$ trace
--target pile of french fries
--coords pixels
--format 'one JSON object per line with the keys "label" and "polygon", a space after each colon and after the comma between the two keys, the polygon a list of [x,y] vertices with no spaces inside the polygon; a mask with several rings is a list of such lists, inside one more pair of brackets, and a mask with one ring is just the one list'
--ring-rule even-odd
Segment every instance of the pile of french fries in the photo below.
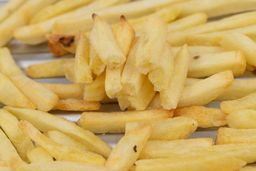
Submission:
{"label": "pile of french fries", "polygon": [[[141,0],[135,1],[123,0],[12,0],[0,8],[0,101],[4,106],[0,111],[0,171],[157,171],[256,171],[256,167],[250,164],[256,163],[256,78],[241,78],[253,73],[256,68],[256,11],[256,0],[211,0],[203,2],[199,0]],[[12,38],[29,45],[35,45],[47,42],[50,50],[56,57],[70,54],[75,57],[64,57],[46,62],[30,65],[23,71],[16,63],[9,48],[5,47]],[[53,110],[83,112],[76,123],[50,113]],[[113,148],[96,134],[124,134]],[[216,138],[191,138],[198,129],[210,129],[217,130]],[[71,83],[61,84],[39,83],[32,78],[55,78],[64,77]],[[107,103],[119,104],[120,111],[110,112],[101,111],[101,106]],[[214,101],[220,101],[219,108],[211,108],[206,105]]]}

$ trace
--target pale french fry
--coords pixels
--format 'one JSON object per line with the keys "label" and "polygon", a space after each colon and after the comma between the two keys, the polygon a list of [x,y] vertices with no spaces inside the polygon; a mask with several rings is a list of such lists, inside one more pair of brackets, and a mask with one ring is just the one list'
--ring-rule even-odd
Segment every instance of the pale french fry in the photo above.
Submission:
{"label": "pale french fry", "polygon": [[84,145],[78,141],[77,141],[71,137],[59,131],[53,130],[55,131],[48,131],[46,134],[50,139],[59,144],[61,144],[67,146],[71,146],[76,148],[80,150],[81,151],[88,151],[88,148]]}
{"label": "pale french fry", "polygon": [[246,163],[242,160],[232,157],[228,157],[223,154],[215,154],[217,155],[203,156],[196,158],[190,158],[186,156],[180,158],[174,159],[148,159],[140,160],[135,163],[136,165],[136,171],[153,171],[157,170],[162,171],[176,170],[183,171],[205,171],[203,170],[212,171],[234,171],[238,170],[243,167]]}
{"label": "pale french fry", "polygon": [[63,0],[61,1],[60,1],[43,9],[36,13],[36,15],[30,20],[30,24],[32,24],[42,22],[46,20],[62,14],[66,13],[75,9],[83,6],[86,5],[92,1],[90,0],[79,0],[75,1]]}
{"label": "pale french fry", "polygon": [[29,77],[34,78],[42,78],[57,77],[61,77],[65,76],[65,72],[64,65],[67,63],[69,63],[75,60],[73,59],[59,59],[57,60],[52,60],[48,62],[36,64],[33,64],[27,67],[26,69],[26,73]]}
{"label": "pale french fry", "polygon": [[197,121],[198,123],[198,127],[205,128],[217,127],[226,125],[227,123],[226,119],[227,115],[223,113],[220,109],[210,108],[209,108],[202,106],[190,106],[192,107],[179,108],[174,111],[175,115],[178,116],[188,117],[193,119]]}
{"label": "pale french fry", "polygon": [[99,102],[105,99],[106,95],[107,97],[105,90],[105,75],[103,72],[103,74],[97,77],[96,78],[93,82],[94,83],[86,84],[85,83],[84,90],[83,99],[87,101],[99,101]]}
{"label": "pale french fry", "polygon": [[84,151],[82,152],[77,149],[70,146],[67,146],[59,144],[53,141],[47,137],[38,130],[30,123],[26,121],[20,121],[19,125],[23,132],[28,136],[37,144],[43,148],[51,155],[56,159],[62,161],[69,161],[85,163],[96,165],[104,165],[105,161],[105,160],[101,155],[91,152],[87,151],[87,152]]}
{"label": "pale french fry", "polygon": [[34,148],[34,146],[32,142],[28,136],[26,136],[18,126],[19,121],[18,120],[17,118],[7,111],[2,109],[0,111],[0,126],[5,133],[8,137],[12,143],[23,160],[27,161],[27,152]]}
{"label": "pale french fry", "polygon": [[221,44],[223,48],[231,50],[231,49],[240,50],[245,56],[247,63],[253,66],[256,66],[256,61],[254,58],[256,54],[255,52],[256,48],[256,44],[253,40],[246,36],[238,33],[231,33],[222,37]]}
{"label": "pale french fry", "polygon": [[[136,1],[124,4],[123,4],[97,11],[96,12],[98,15],[110,22],[113,22],[118,21],[119,17],[122,15],[126,16],[128,18],[134,18],[149,14],[160,8],[182,1],[183,0],[163,0],[159,1],[151,0],[144,0],[140,1]],[[53,33],[60,34],[64,34],[75,35],[81,31],[88,31],[92,28],[93,23],[91,19],[91,14],[87,14],[89,15],[81,15],[68,20],[62,20],[55,23],[53,29]]]}
{"label": "pale french fry", "polygon": [[92,74],[89,65],[89,41],[86,35],[81,33],[78,42],[78,44],[76,49],[75,60],[74,70],[75,78],[75,82],[78,83],[91,83],[93,80]]}
{"label": "pale french fry", "polygon": [[232,84],[233,80],[233,75],[231,71],[225,71],[216,74],[198,82],[190,86],[185,87],[183,91],[180,99],[178,105],[179,107],[183,107],[197,105],[205,105],[209,103],[214,100],[225,91],[227,87],[228,87]]}
{"label": "pale french fry", "polygon": [[243,167],[243,168],[239,170],[242,171],[255,171],[256,169],[256,167],[254,166],[245,166],[247,167]]}
{"label": "pale french fry", "polygon": [[69,162],[61,161],[53,161],[55,162],[39,163],[35,163],[29,164],[22,166],[18,167],[18,170],[21,171],[46,171],[44,170],[51,171],[59,171],[61,170],[76,171],[112,171],[104,167],[100,166],[91,165],[82,163]]}
{"label": "pale french fry", "polygon": [[255,135],[256,129],[243,129],[225,128],[219,128],[217,133],[217,137],[216,144],[231,144],[248,143],[255,143],[256,141]]}
{"label": "pale french fry", "polygon": [[190,15],[183,18],[181,18],[173,22],[168,25],[168,32],[171,32],[180,31],[194,27],[207,22],[207,18],[208,18],[207,14],[203,13],[196,13],[191,15]]}
{"label": "pale french fry", "polygon": [[64,100],[59,100],[55,107],[53,108],[54,110],[71,111],[87,111],[99,110],[100,108],[100,103],[98,102],[89,102],[84,100],[78,99],[62,99]]}
{"label": "pale french fry", "polygon": [[[6,105],[14,106],[16,107],[33,108],[34,110],[35,106],[35,105],[14,85],[9,78],[4,75],[0,73],[0,89],[2,90],[0,94],[0,102]],[[14,98],[9,98],[11,97],[16,97]]]}
{"label": "pale french fry", "polygon": [[169,83],[173,75],[174,69],[174,56],[173,56],[169,45],[166,45],[164,51],[161,56],[160,59],[159,65],[148,74],[148,78],[154,86],[154,90],[157,91],[162,91],[165,89],[167,89]]}
{"label": "pale french fry", "polygon": [[91,132],[83,129],[78,126],[75,124],[69,121],[64,119],[45,112],[33,110],[17,108],[10,107],[6,107],[4,108],[13,114],[17,117],[17,118],[28,121],[35,125],[40,130],[45,132],[51,130],[58,130],[63,132],[77,140],[82,143],[86,145],[89,149],[105,156],[108,156],[110,153],[110,147],[103,141],[98,137]]}
{"label": "pale french fry", "polygon": [[256,109],[256,101],[255,96],[256,98],[256,93],[252,93],[248,95],[241,98],[235,100],[223,101],[222,101],[220,105],[221,109],[224,113],[226,113],[230,114],[230,113],[245,109]]}
{"label": "pale french fry", "polygon": [[3,46],[10,41],[13,36],[14,32],[17,28],[21,27],[27,24],[32,16],[40,9],[49,5],[56,1],[57,0],[36,0],[32,1],[28,1],[21,6],[18,10],[13,13],[6,19],[0,24],[0,46]]}
{"label": "pale french fry", "polygon": [[141,36],[137,41],[135,46],[137,47],[134,54],[135,56],[135,66],[138,67],[139,71],[144,74],[146,74],[151,71],[159,65],[160,60],[160,56],[163,52],[166,44],[167,30],[167,24],[160,17],[156,16],[152,16],[145,21],[141,35]]}
{"label": "pale french fry", "polygon": [[250,94],[256,91],[256,79],[252,78],[248,78],[246,79],[234,79],[234,80],[231,86],[228,87],[223,94],[222,94],[216,99],[219,100],[233,100],[241,98]]}
{"label": "pale french fry", "polygon": [[47,88],[53,92],[61,99],[71,99],[69,98],[82,99],[83,97],[83,91],[84,85],[78,84],[56,84],[42,83],[43,86]]}
{"label": "pale french fry", "polygon": [[111,68],[116,68],[121,66],[121,65],[125,63],[125,58],[124,54],[118,45],[118,44],[113,33],[110,25],[108,25],[105,21],[95,14],[93,15],[94,25],[90,33],[89,39],[91,44],[102,61],[106,65]]}
{"label": "pale french fry", "polygon": [[[134,40],[135,36],[135,32],[132,27],[126,20],[124,16],[123,15],[120,19],[119,23],[114,26],[113,29],[113,33],[116,39],[117,43],[123,52],[126,58],[128,54]],[[122,65],[114,69],[107,66],[106,70],[105,87],[106,93],[110,99],[111,98],[117,97],[118,93],[121,91],[122,87],[121,81],[121,77],[124,66],[125,65]]]}
{"label": "pale french fry", "polygon": [[[140,159],[159,158],[169,157],[168,156],[168,154],[173,153],[173,155],[177,154],[181,154],[188,153],[192,151],[194,151],[198,149],[203,149],[211,146],[215,143],[213,143],[213,139],[209,138],[197,138],[195,139],[178,140],[166,141],[156,141],[158,140],[152,141],[148,141],[144,148],[143,149],[140,155]],[[167,157],[166,155],[167,153]]]}
{"label": "pale french fry", "polygon": [[91,45],[90,48],[90,58],[89,65],[91,69],[91,70],[94,74],[98,76],[102,74],[105,70],[106,66],[102,61],[98,55],[96,54],[95,50]]}
{"label": "pale french fry", "polygon": [[146,110],[144,111],[137,111],[117,112],[113,112],[109,113],[103,112],[84,112],[81,116],[78,122],[78,124],[82,127],[91,131],[95,133],[124,133],[125,131],[125,125],[130,122],[143,121],[147,122],[156,120],[160,120],[172,117],[173,113],[172,111],[162,110]]}
{"label": "pale french fry", "polygon": [[161,91],[160,94],[161,105],[166,109],[174,109],[177,107],[180,97],[181,97],[185,82],[187,75],[188,67],[190,59],[187,47],[185,44],[178,53],[175,58],[174,67],[173,77],[171,78],[168,86],[166,90]]}
{"label": "pale french fry", "polygon": [[[109,157],[106,162],[106,167],[112,170],[117,170],[128,171],[136,161],[138,158],[141,152],[148,140],[151,134],[151,126],[149,125],[145,125],[126,133],[117,144],[115,148],[112,151]],[[124,157],[123,153],[124,154],[126,155]]]}
{"label": "pale french fry", "polygon": [[228,52],[215,53],[209,54],[205,54],[198,56],[194,56],[191,61],[191,63],[189,67],[188,76],[190,77],[194,77],[194,78],[210,76],[216,73],[227,70],[231,70],[233,72],[234,76],[238,76],[242,75],[245,71],[246,67],[246,60],[244,56],[241,52],[237,51],[230,51]]}
{"label": "pale french fry", "polygon": [[244,129],[252,129],[256,128],[256,112],[255,110],[251,110],[247,109],[245,110],[241,110],[230,113],[227,117],[227,122],[229,127],[233,128]]}
{"label": "pale french fry", "polygon": [[44,87],[40,84],[30,79],[24,75],[23,74],[15,62],[11,55],[9,50],[7,48],[4,48],[0,49],[0,64],[1,68],[0,71],[4,74],[9,77],[12,82],[14,83],[17,88],[21,90],[24,95],[40,110],[47,111],[51,110],[54,107],[58,100],[58,96],[51,91]]}
{"label": "pale french fry", "polygon": [[27,157],[30,162],[30,163],[34,163],[49,162],[53,161],[53,157],[45,150],[41,147],[38,147],[34,148],[27,153]]}
{"label": "pale french fry", "polygon": [[[171,119],[173,118],[163,120],[155,121],[150,121],[150,122],[152,126],[152,132],[150,138],[152,140],[171,140],[184,139],[188,137],[197,129],[197,125],[198,125],[196,121],[190,118],[180,117],[174,117],[176,118]],[[142,121],[140,122],[131,122],[126,124],[126,132],[128,132],[138,127],[139,126],[144,124],[144,122]]]}
{"label": "pale french fry", "polygon": [[23,5],[21,4],[23,4],[28,0],[12,0],[10,1],[0,8],[0,23],[4,21],[7,18],[21,6]]}

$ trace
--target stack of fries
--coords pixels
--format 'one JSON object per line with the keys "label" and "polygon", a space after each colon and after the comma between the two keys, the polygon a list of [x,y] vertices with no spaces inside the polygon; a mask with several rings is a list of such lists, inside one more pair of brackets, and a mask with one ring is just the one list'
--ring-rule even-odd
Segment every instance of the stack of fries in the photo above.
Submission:
{"label": "stack of fries", "polygon": [[[0,111],[0,171],[157,171],[255,171],[256,167],[249,164],[256,163],[256,90],[256,78],[238,78],[256,70],[256,11],[256,0],[207,0],[203,2],[199,0],[142,0],[136,1],[120,0],[12,0],[0,8],[0,102],[5,105]],[[28,66],[24,74],[15,61],[9,49],[5,46],[13,37],[26,44],[35,45],[47,42],[52,53],[57,56],[72,54],[73,58],[66,57]],[[48,113],[54,110],[83,112],[76,123]],[[202,138],[190,138],[197,129],[217,128],[216,140],[208,137]],[[125,134],[113,148],[95,134]],[[31,78],[54,78],[63,76],[72,83],[65,84],[38,83]],[[110,112],[99,111],[102,104],[117,103],[122,111]],[[214,101],[220,101],[220,108],[212,108],[205,106]],[[224,15],[230,16],[215,19]]]}

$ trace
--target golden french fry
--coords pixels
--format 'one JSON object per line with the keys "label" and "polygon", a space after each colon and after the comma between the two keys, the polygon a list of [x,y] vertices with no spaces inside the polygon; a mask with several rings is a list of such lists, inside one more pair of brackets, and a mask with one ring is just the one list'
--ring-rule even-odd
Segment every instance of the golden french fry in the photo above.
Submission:
{"label": "golden french fry", "polygon": [[223,113],[220,109],[210,108],[209,108],[202,106],[190,106],[192,107],[179,108],[174,111],[175,115],[178,116],[188,117],[193,119],[197,121],[198,123],[198,127],[205,128],[217,127],[226,125],[227,123],[226,119],[227,115]]}
{"label": "golden french fry", "polygon": [[74,70],[75,80],[76,83],[91,83],[93,80],[92,74],[89,65],[89,41],[86,35],[81,33],[78,42],[78,44],[76,49],[75,60]]}
{"label": "golden french fry", "polygon": [[59,131],[53,130],[55,131],[49,131],[46,133],[47,137],[48,137],[55,142],[59,144],[61,144],[67,146],[71,146],[76,148],[80,150],[81,151],[88,151],[88,148],[83,144],[78,141],[77,141],[71,137]]}
{"label": "golden french fry", "polygon": [[34,146],[32,142],[28,136],[26,136],[18,126],[19,121],[18,120],[17,118],[7,111],[2,109],[0,111],[0,126],[5,133],[8,137],[12,143],[23,160],[27,160],[27,152],[34,148]]}
{"label": "golden french fry", "polygon": [[36,64],[33,64],[27,67],[26,69],[26,73],[29,77],[36,78],[43,78],[56,77],[60,77],[65,76],[65,72],[64,65],[67,63],[69,63],[75,60],[73,59],[59,59],[57,60],[52,60],[48,62]]}
{"label": "golden french fry", "polygon": [[83,129],[78,126],[75,124],[69,121],[64,119],[45,112],[34,110],[25,109],[9,107],[5,107],[5,109],[14,114],[17,118],[28,121],[35,125],[40,130],[45,132],[51,130],[58,130],[63,132],[77,140],[82,143],[86,145],[89,149],[105,156],[105,157],[109,155],[111,150],[109,146],[103,141],[98,137],[91,132]]}
{"label": "golden french fry", "polygon": [[157,170],[162,171],[174,170],[185,171],[205,171],[203,170],[212,171],[233,171],[238,170],[246,164],[243,160],[235,158],[236,157],[228,157],[224,155],[226,154],[217,154],[213,155],[207,156],[202,156],[195,158],[190,158],[186,156],[181,157],[176,159],[168,159],[170,158],[162,159],[148,159],[140,160],[136,162],[136,171],[153,171]]}
{"label": "golden french fry", "polygon": [[[166,120],[153,121],[145,122],[147,123],[151,123],[152,127],[152,131],[150,139],[153,140],[171,140],[184,139],[188,137],[197,129],[197,125],[198,125],[196,121],[190,118],[180,117],[174,117],[176,118],[164,119]],[[141,122],[131,122],[126,124],[126,132],[128,132],[134,129],[143,124],[145,124],[144,123],[143,119]]]}
{"label": "golden french fry", "polygon": [[42,22],[46,20],[62,14],[66,13],[75,9],[83,6],[86,5],[92,1],[90,0],[79,0],[75,1],[63,0],[61,1],[60,1],[43,9],[36,13],[36,15],[30,20],[30,24],[32,24]]}
{"label": "golden french fry", "polygon": [[160,94],[161,105],[166,109],[174,109],[177,107],[180,97],[181,97],[185,82],[187,75],[188,67],[190,59],[187,47],[185,44],[178,53],[175,58],[174,67],[173,76],[170,80],[169,84],[166,90],[161,91]]}
{"label": "golden french fry", "polygon": [[30,79],[24,75],[23,74],[15,62],[11,55],[9,50],[7,48],[4,48],[0,49],[0,71],[4,74],[9,77],[12,82],[14,83],[17,88],[21,90],[24,95],[40,110],[47,111],[51,110],[54,107],[58,100],[58,96],[51,91],[44,87],[40,84]]}
{"label": "golden french fry", "polygon": [[183,18],[181,18],[173,22],[168,25],[168,32],[171,32],[180,31],[194,27],[207,22],[207,16],[208,18],[207,14],[203,13],[196,13],[191,15],[190,15]]}
{"label": "golden french fry", "polygon": [[13,1],[8,1],[5,5],[0,8],[0,22],[2,22],[7,18],[21,6],[28,0],[11,0]]}
{"label": "golden french fry", "polygon": [[90,33],[89,39],[91,44],[102,61],[106,65],[111,68],[116,68],[121,66],[125,62],[125,58],[124,54],[118,45],[110,25],[108,25],[105,21],[95,14],[93,15],[94,25]]}
{"label": "golden french fry", "polygon": [[227,52],[223,52],[217,53],[205,54],[198,56],[194,56],[191,61],[191,63],[189,67],[188,76],[190,77],[194,77],[194,78],[210,76],[219,72],[227,70],[231,70],[233,72],[234,76],[238,76],[242,75],[245,71],[246,67],[246,60],[243,54],[239,51],[231,51]]}
{"label": "golden french fry", "polygon": [[[148,141],[144,148],[143,149],[140,155],[140,159],[155,158],[161,158],[168,157],[169,154],[170,156],[170,153],[173,153],[173,155],[178,154],[185,154],[198,149],[203,149],[211,146],[215,143],[213,143],[213,139],[209,138],[198,138],[194,139],[179,140],[165,141],[161,141],[157,140],[153,141]],[[167,153],[167,157],[166,155]]]}
{"label": "golden french fry", "polygon": [[30,162],[30,163],[34,163],[49,162],[53,161],[53,157],[45,150],[41,147],[36,147],[32,149],[27,153],[27,157]]}
{"label": "golden french fry", "polygon": [[78,99],[62,99],[64,100],[59,100],[55,107],[53,108],[54,110],[71,111],[85,111],[90,110],[88,111],[99,110],[100,108],[100,103],[98,102],[89,102],[84,100]]}
{"label": "golden french fry", "polygon": [[209,103],[214,100],[225,91],[227,87],[228,87],[232,84],[233,80],[233,75],[231,71],[225,71],[216,74],[198,82],[190,86],[185,87],[183,91],[180,99],[178,105],[179,107],[183,107],[195,105],[204,105]]}
{"label": "golden french fry", "polygon": [[[151,126],[149,125],[145,125],[126,133],[117,144],[115,148],[112,151],[109,157],[106,162],[106,167],[112,170],[117,170],[128,171],[136,161],[138,158],[141,152],[148,140],[151,134]],[[126,155],[124,157],[123,153],[124,154]]]}
{"label": "golden french fry", "polygon": [[236,33],[231,33],[222,37],[222,39],[220,43],[221,44],[223,48],[231,50],[238,50],[242,52],[245,56],[247,63],[253,66],[256,66],[256,61],[254,58],[256,54],[255,49],[256,51],[256,44],[253,40],[246,36],[242,34]]}
{"label": "golden french fry", "polygon": [[78,122],[78,124],[82,127],[91,131],[95,133],[123,133],[125,130],[125,125],[130,122],[143,121],[147,122],[156,120],[160,120],[172,117],[173,113],[172,111],[162,110],[146,110],[144,111],[137,111],[117,112],[113,112],[109,113],[103,112],[84,112],[81,116]]}
{"label": "golden french fry", "polygon": [[106,66],[102,61],[98,55],[96,54],[95,50],[91,45],[90,47],[90,59],[89,63],[91,70],[94,74],[98,76],[102,74],[105,70]]}
{"label": "golden french fry", "polygon": [[69,161],[85,163],[96,165],[104,165],[105,161],[105,159],[100,155],[92,152],[86,151],[88,152],[83,151],[83,152],[80,151],[74,147],[62,145],[55,142],[50,139],[43,134],[38,130],[30,123],[26,121],[20,121],[19,125],[23,132],[28,136],[37,144],[43,148],[51,155],[56,159],[62,161]]}
{"label": "golden french fry", "polygon": [[38,10],[51,4],[57,0],[36,0],[34,1],[28,1],[21,6],[18,10],[13,13],[6,19],[0,24],[0,46],[3,46],[10,41],[13,36],[14,32],[17,28],[21,27],[27,24],[30,19]]}
{"label": "golden french fry", "polygon": [[103,74],[97,77],[96,78],[93,82],[89,84],[85,84],[84,86],[84,90],[83,99],[87,101],[94,101],[99,102],[105,99],[106,95],[105,88],[105,75],[103,72]]}
{"label": "golden french fry", "polygon": [[42,83],[42,85],[53,92],[61,99],[71,99],[69,98],[82,99],[83,97],[83,91],[84,85],[78,84],[56,84],[46,83]]}
{"label": "golden french fry", "polygon": [[224,113],[226,113],[230,114],[230,113],[245,109],[256,109],[256,101],[255,96],[256,98],[256,93],[252,93],[248,95],[241,98],[235,100],[223,101],[222,101],[220,105],[221,109]]}
{"label": "golden french fry", "polygon": [[227,117],[227,122],[229,127],[233,128],[244,129],[256,128],[255,124],[256,122],[256,111],[254,110],[244,109],[246,110],[241,110],[230,113]]}

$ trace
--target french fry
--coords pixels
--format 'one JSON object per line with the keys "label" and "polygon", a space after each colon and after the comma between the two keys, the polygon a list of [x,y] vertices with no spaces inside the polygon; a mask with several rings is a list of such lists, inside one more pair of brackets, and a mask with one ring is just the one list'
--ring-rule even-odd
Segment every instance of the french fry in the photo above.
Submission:
{"label": "french fry", "polygon": [[23,4],[28,0],[13,0],[11,1],[10,1],[0,8],[0,23],[4,21],[7,18],[21,6],[23,5],[21,4]]}
{"label": "french fry", "polygon": [[96,54],[95,50],[91,45],[90,47],[90,59],[89,63],[91,70],[94,74],[98,76],[102,74],[105,70],[106,66],[102,61],[98,55]]}
{"label": "french fry", "polygon": [[160,120],[172,117],[173,114],[172,111],[162,110],[147,110],[143,111],[138,111],[116,112],[107,113],[103,112],[84,112],[81,116],[78,122],[78,124],[82,127],[91,131],[95,133],[124,133],[125,131],[125,125],[130,122],[143,121],[147,122],[156,120]]}
{"label": "french fry", "polygon": [[75,58],[74,72],[75,76],[75,82],[78,83],[91,83],[93,80],[92,74],[89,65],[89,41],[86,35],[84,34],[80,34],[76,51]]}
{"label": "french fry", "polygon": [[21,171],[46,171],[44,170],[51,171],[58,171],[62,170],[75,171],[86,171],[84,170],[93,171],[112,171],[104,167],[100,166],[91,165],[82,163],[69,162],[61,161],[53,161],[55,162],[39,163],[35,163],[29,164],[22,166],[18,167],[18,170]]}
{"label": "french fry", "polygon": [[27,154],[27,158],[29,159],[30,163],[34,163],[49,162],[53,161],[53,157],[45,150],[41,147],[37,147],[35,148],[30,150]]}
{"label": "french fry", "polygon": [[28,1],[21,6],[18,10],[13,13],[6,19],[0,24],[0,38],[1,36],[0,43],[0,47],[3,46],[10,41],[13,36],[15,30],[20,27],[26,25],[30,19],[38,10],[51,4],[57,0],[36,0],[34,1]]}
{"label": "french fry", "polygon": [[256,61],[254,58],[254,57],[256,54],[255,52],[256,48],[256,44],[253,40],[246,36],[241,34],[235,33],[231,33],[222,37],[221,44],[223,48],[231,50],[231,49],[240,50],[245,56],[247,63],[253,66],[256,66]]}
{"label": "french fry", "polygon": [[81,151],[88,151],[88,148],[84,145],[78,141],[77,141],[71,137],[59,131],[53,130],[55,131],[49,131],[46,133],[47,137],[48,137],[55,142],[59,144],[61,144],[67,146],[71,146],[76,148],[80,150]]}
{"label": "french fry", "polygon": [[94,25],[90,33],[89,39],[91,44],[102,61],[106,65],[111,68],[116,68],[121,66],[125,61],[125,57],[117,42],[110,26],[105,21],[95,14],[93,15]]}
{"label": "french fry", "polygon": [[100,103],[98,102],[89,102],[84,100],[78,99],[62,99],[64,100],[59,100],[55,107],[53,108],[54,110],[71,111],[85,111],[90,110],[88,111],[99,110],[100,108]]}
{"label": "french fry", "polygon": [[197,158],[190,158],[186,156],[175,159],[148,159],[140,160],[136,162],[136,171],[153,171],[157,170],[162,171],[174,170],[185,171],[205,171],[203,170],[212,171],[233,171],[238,170],[243,167],[246,163],[242,160],[232,157],[228,157],[223,154],[216,154],[218,155],[205,156],[201,156]]}
{"label": "french fry", "polygon": [[38,12],[36,14],[30,21],[30,24],[34,24],[37,23],[42,22],[49,19],[62,14],[66,13],[75,9],[83,6],[86,5],[92,1],[90,0],[81,0],[75,1],[63,0],[56,3],[45,8],[44,8]]}
{"label": "french fry", "polygon": [[56,143],[47,137],[38,130],[30,123],[26,121],[20,121],[19,125],[23,132],[28,136],[37,144],[43,148],[51,155],[56,159],[62,161],[69,161],[85,163],[96,165],[104,165],[105,161],[105,160],[101,155],[91,152],[87,151],[87,152],[84,151],[82,152],[76,149],[69,146],[66,146]]}
{"label": "french fry", "polygon": [[248,95],[241,98],[235,100],[223,101],[222,101],[220,105],[221,109],[224,113],[226,113],[230,114],[230,113],[245,109],[256,109],[256,100],[255,102],[256,93],[252,93]]}
{"label": "french fry", "polygon": [[180,31],[194,27],[207,22],[207,18],[208,16],[204,13],[197,13],[190,15],[183,18],[181,18],[173,22],[168,25],[168,32],[171,32]]}
{"label": "french fry", "polygon": [[190,59],[187,47],[185,44],[178,53],[175,58],[174,67],[173,77],[171,78],[168,86],[166,90],[163,90],[160,94],[161,105],[166,109],[174,109],[177,107],[180,97],[181,97],[185,82],[187,75],[188,67]]}
{"label": "french fry", "polygon": [[[163,120],[155,121],[150,121],[152,128],[152,132],[150,138],[152,140],[171,140],[184,139],[188,137],[197,129],[197,125],[198,125],[196,121],[190,118],[180,117],[174,117],[176,118],[171,119],[173,118]],[[140,121],[142,122],[135,122],[127,123],[126,126],[126,132],[128,132],[134,129],[143,124],[144,124],[144,121]]]}
{"label": "french fry", "polygon": [[225,71],[216,74],[198,82],[190,86],[185,87],[183,91],[180,99],[178,105],[179,107],[183,107],[197,105],[205,105],[209,103],[214,100],[225,91],[227,87],[228,87],[232,84],[233,80],[233,75],[231,71]]}
{"label": "french fry", "polygon": [[29,77],[34,78],[42,78],[57,77],[61,77],[65,76],[65,72],[64,65],[67,63],[69,63],[75,60],[73,59],[59,59],[57,60],[52,60],[48,62],[36,64],[33,64],[27,67],[26,69],[26,73]]}
{"label": "french fry", "polygon": [[158,66],[159,66],[160,55],[163,53],[166,44],[167,30],[167,25],[160,17],[156,16],[152,16],[145,21],[141,35],[141,36],[137,41],[135,46],[137,46],[137,47],[134,54],[135,56],[135,66],[138,67],[139,71],[144,74],[148,73]]}
{"label": "french fry", "polygon": [[231,70],[233,72],[234,76],[238,76],[242,75],[245,71],[246,67],[246,60],[244,56],[241,52],[237,51],[230,51],[228,52],[215,53],[209,54],[205,54],[198,56],[194,56],[191,61],[191,63],[189,67],[188,76],[194,78],[210,76],[216,73],[227,70]]}
{"label": "french fry", "polygon": [[176,116],[180,116],[192,118],[198,122],[198,127],[203,128],[207,128],[223,126],[227,124],[227,123],[226,119],[227,115],[223,113],[220,109],[210,108],[209,108],[202,106],[190,106],[192,107],[179,108],[174,111],[175,115]]}
{"label": "french fry", "polygon": [[148,74],[148,78],[154,86],[154,90],[157,91],[162,91],[165,89],[167,89],[169,83],[173,75],[174,69],[174,56],[173,56],[169,45],[166,45],[160,59],[159,65]]}
{"label": "french fry", "polygon": [[231,144],[248,143],[255,143],[256,141],[255,135],[256,129],[243,129],[225,128],[219,128],[217,134],[217,138],[216,143],[219,144]]}
{"label": "french fry", "polygon": [[[179,140],[165,141],[156,141],[158,140],[152,141],[148,141],[144,148],[143,149],[140,156],[140,159],[161,158],[168,157],[169,154],[170,156],[170,153],[173,153],[173,155],[178,154],[185,154],[198,149],[203,149],[209,147],[213,145],[213,139],[209,138],[198,138],[194,139]],[[167,153],[167,157],[166,155]]]}
{"label": "french fry", "polygon": [[42,83],[42,85],[53,92],[61,99],[71,99],[69,98],[82,99],[83,97],[83,91],[84,85],[78,84],[56,84],[46,83]]}
{"label": "french fry", "polygon": [[19,121],[18,120],[17,118],[7,111],[2,109],[0,111],[0,126],[5,133],[8,137],[12,143],[23,160],[27,161],[27,152],[34,148],[34,146],[32,142],[28,136],[26,136],[18,126]]}
{"label": "french fry", "polygon": [[256,128],[255,124],[256,122],[256,111],[247,109],[245,110],[241,110],[230,113],[227,117],[227,122],[229,127],[233,128],[244,129],[252,129]]}
{"label": "french fry", "polygon": [[[34,109],[35,107],[35,105],[25,96],[24,95],[11,81],[9,78],[4,75],[0,73],[0,89],[2,90],[0,96],[0,100],[3,104],[17,107],[32,108]],[[9,98],[11,97],[16,97],[14,98]]]}
{"label": "french fry", "polygon": [[[135,36],[135,32],[132,27],[126,20],[124,16],[123,15],[120,19],[119,23],[114,26],[113,29],[113,33],[117,41],[117,43],[126,57],[127,57],[128,54],[134,40]],[[122,65],[114,69],[107,66],[106,70],[105,87],[106,93],[110,99],[111,98],[117,97],[118,93],[121,91],[122,87],[121,81],[121,77],[124,66],[125,65]]]}
{"label": "french fry", "polygon": [[[145,125],[139,128],[138,128],[126,133],[117,144],[115,148],[112,151],[109,157],[106,162],[106,167],[112,170],[117,170],[128,171],[136,161],[138,158],[141,152],[148,140],[151,134],[151,126],[149,125]],[[126,154],[125,156],[122,154]]]}
{"label": "french fry", "polygon": [[104,100],[106,96],[105,87],[105,75],[103,72],[103,74],[97,77],[96,78],[93,82],[94,83],[86,84],[85,83],[84,90],[83,99],[87,101],[100,101]]}
{"label": "french fry", "polygon": [[28,121],[35,125],[40,130],[45,132],[51,130],[58,130],[63,132],[84,144],[91,150],[103,155],[107,157],[110,152],[110,147],[103,141],[98,137],[91,132],[83,129],[79,127],[75,124],[62,118],[53,115],[45,112],[33,110],[17,108],[10,107],[6,107],[4,108],[13,114],[17,117],[17,118]]}
{"label": "french fry", "polygon": [[17,88],[21,90],[24,95],[40,110],[47,111],[51,110],[58,100],[58,96],[40,84],[30,79],[24,75],[23,74],[15,62],[11,55],[9,50],[7,48],[4,48],[0,49],[0,54],[1,58],[0,59],[0,64],[1,68],[0,71],[4,74],[9,77],[12,82],[14,83]]}

